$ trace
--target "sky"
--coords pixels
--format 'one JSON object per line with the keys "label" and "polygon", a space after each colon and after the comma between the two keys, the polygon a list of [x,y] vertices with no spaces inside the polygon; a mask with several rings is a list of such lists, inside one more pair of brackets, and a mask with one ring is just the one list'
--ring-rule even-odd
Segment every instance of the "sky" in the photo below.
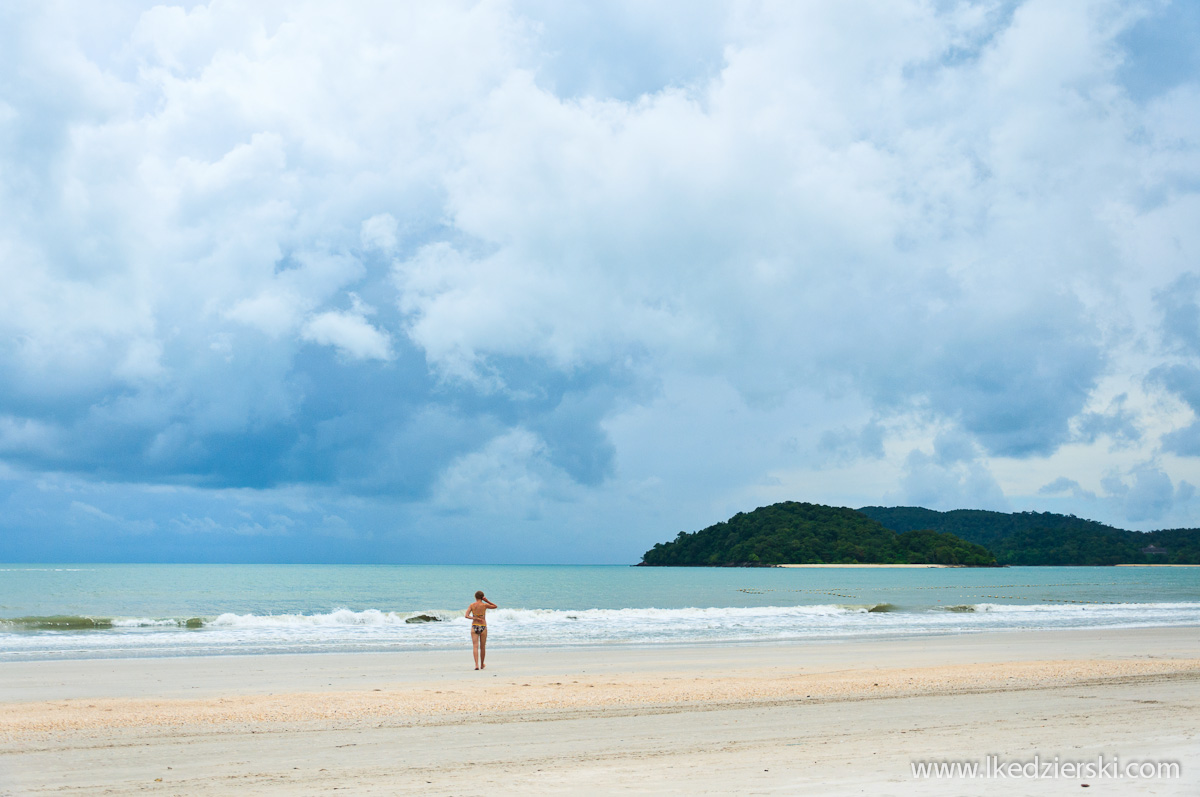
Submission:
{"label": "sky", "polygon": [[1200,526],[1200,7],[1186,0],[1069,0],[722,2],[716,0],[443,2],[49,2],[0,5],[0,561],[635,563],[652,544],[776,501],[1066,512],[1135,530]]}

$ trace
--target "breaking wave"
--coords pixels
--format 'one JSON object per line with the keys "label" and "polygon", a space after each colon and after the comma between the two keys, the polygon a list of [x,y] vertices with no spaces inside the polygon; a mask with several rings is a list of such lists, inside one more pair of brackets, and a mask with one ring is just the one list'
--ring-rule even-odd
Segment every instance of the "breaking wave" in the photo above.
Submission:
{"label": "breaking wave", "polygon": [[[909,608],[886,603],[854,605],[832,604],[793,606],[662,609],[499,609],[488,612],[493,644],[520,647],[559,647],[612,645],[715,644],[847,639],[886,636],[898,637],[1003,630],[1038,630],[1075,628],[1196,625],[1200,603],[1111,604],[1071,603],[1021,605],[985,603]],[[224,613],[213,617],[113,618],[60,615],[0,619],[0,661],[22,659],[221,655],[227,654],[386,651],[459,648],[465,641],[469,622],[460,611],[429,609],[414,611],[339,608],[323,613],[301,614]]]}

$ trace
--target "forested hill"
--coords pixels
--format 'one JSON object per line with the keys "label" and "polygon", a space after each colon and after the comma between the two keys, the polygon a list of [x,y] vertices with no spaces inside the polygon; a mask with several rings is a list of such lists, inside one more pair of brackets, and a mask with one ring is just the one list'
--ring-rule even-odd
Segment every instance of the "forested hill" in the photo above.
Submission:
{"label": "forested hill", "polygon": [[642,565],[727,565],[901,563],[995,565],[995,557],[984,548],[949,534],[917,529],[898,534],[855,510],[794,502],[785,502],[738,514],[728,520],[693,533],[680,532],[673,541],[657,544],[643,556]]}
{"label": "forested hill", "polygon": [[[1127,531],[1074,516],[1034,512],[1008,513],[979,510],[958,510],[942,512],[916,507],[886,507],[868,506],[857,511],[898,533],[919,529],[928,529],[951,534],[985,547],[995,554],[998,563],[1014,565],[1200,564],[1200,529],[1181,529],[1146,532]],[[1166,553],[1146,554],[1142,550],[1152,545],[1164,549]]]}

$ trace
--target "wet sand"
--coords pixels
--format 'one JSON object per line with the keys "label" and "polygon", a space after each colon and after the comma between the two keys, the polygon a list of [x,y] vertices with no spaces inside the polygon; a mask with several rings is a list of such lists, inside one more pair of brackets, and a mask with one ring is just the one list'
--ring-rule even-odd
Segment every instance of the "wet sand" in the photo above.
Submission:
{"label": "wet sand", "polygon": [[[985,634],[873,642],[638,649],[508,650],[494,640],[487,670],[474,672],[468,647],[461,652],[192,658],[0,664],[0,794],[133,794],[479,794],[692,793],[725,794],[1062,794],[1088,782],[1089,794],[1195,794],[1200,780],[1200,628]],[[921,780],[912,776],[912,760],[979,759],[991,753],[1007,760],[1094,759],[1098,755],[1181,761],[1184,777],[1174,780]]]}

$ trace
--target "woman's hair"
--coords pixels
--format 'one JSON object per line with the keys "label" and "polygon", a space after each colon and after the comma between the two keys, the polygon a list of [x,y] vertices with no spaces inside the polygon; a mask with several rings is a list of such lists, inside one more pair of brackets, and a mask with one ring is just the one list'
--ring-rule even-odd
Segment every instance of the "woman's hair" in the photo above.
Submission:
{"label": "woman's hair", "polygon": [[476,600],[480,600],[484,598],[484,592],[482,591],[476,591],[475,596]]}

